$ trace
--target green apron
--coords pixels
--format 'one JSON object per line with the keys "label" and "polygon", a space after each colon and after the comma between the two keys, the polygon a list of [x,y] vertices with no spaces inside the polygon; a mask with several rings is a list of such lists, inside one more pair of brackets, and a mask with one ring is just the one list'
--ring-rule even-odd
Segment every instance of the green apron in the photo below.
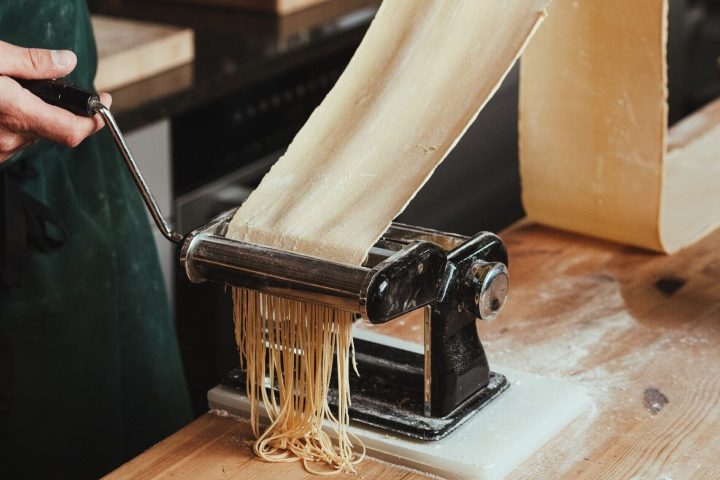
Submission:
{"label": "green apron", "polygon": [[[15,181],[28,196],[48,206],[69,234],[61,248],[49,247],[46,251],[27,246],[21,287],[0,287],[0,479],[34,478],[69,479],[97,478],[183,426],[192,418],[177,345],[155,247],[142,201],[106,130],[71,149],[41,141],[25,151],[1,174],[22,163],[37,170],[37,178],[16,177]],[[1,0],[0,5],[0,40],[22,46],[72,50],[78,55],[78,66],[68,80],[90,88],[98,60],[85,0]]]}

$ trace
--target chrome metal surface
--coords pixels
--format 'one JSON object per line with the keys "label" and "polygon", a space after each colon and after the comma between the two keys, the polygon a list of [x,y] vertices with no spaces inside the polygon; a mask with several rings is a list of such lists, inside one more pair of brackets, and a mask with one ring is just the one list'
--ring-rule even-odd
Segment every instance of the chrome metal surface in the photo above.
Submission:
{"label": "chrome metal surface", "polygon": [[509,275],[506,265],[501,263],[477,261],[468,272],[465,282],[464,306],[479,319],[489,321],[496,318],[506,301],[509,287]]}
{"label": "chrome metal surface", "polygon": [[385,233],[381,238],[381,240],[398,242],[407,244],[415,241],[422,240],[429,241],[438,245],[447,251],[452,250],[470,238],[463,235],[449,233],[421,227],[414,226],[393,222]]}
{"label": "chrome metal surface", "polygon": [[229,224],[237,211],[239,207],[235,207],[225,211],[217,215],[204,225],[192,231],[188,235],[188,237],[193,237],[201,234],[221,236],[225,238]]}
{"label": "chrome metal surface", "polygon": [[504,305],[507,298],[509,285],[509,274],[506,265],[502,263],[496,263],[485,275],[480,293],[479,303],[480,318],[487,321],[494,320],[497,316]]}
{"label": "chrome metal surface", "polygon": [[137,166],[120,130],[113,116],[108,108],[98,101],[92,101],[90,104],[90,109],[100,114],[111,133],[120,152],[129,170],[156,225],[166,239],[174,243],[179,243],[184,238],[171,228],[164,218],[154,198]]}
{"label": "chrome metal surface", "polygon": [[188,278],[197,283],[208,280],[252,289],[279,296],[311,302],[353,312],[360,311],[359,299],[361,290],[366,278],[370,273],[370,269],[329,262],[315,258],[228,239],[224,237],[202,233],[188,236],[181,249],[180,261]]}

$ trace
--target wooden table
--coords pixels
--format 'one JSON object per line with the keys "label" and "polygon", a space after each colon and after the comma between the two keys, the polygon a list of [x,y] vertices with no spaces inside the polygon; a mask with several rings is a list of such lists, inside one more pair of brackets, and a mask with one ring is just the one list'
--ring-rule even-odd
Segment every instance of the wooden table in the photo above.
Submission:
{"label": "wooden table", "polygon": [[[498,321],[478,327],[491,362],[545,376],[568,379],[585,386],[594,407],[574,422],[511,474],[511,478],[684,479],[720,479],[720,230],[675,256],[665,256],[561,232],[524,222],[502,233],[510,252],[511,291],[509,301]],[[279,478],[290,479],[310,478],[299,465],[270,465],[252,458],[247,427],[230,419],[206,415],[111,474],[108,478],[149,479],[173,476],[179,478]],[[362,465],[361,478],[416,479],[422,476],[368,461]],[[376,330],[420,342],[423,328],[412,320],[398,320]]]}
{"label": "wooden table", "polygon": [[[321,477],[307,473],[299,462],[282,464],[265,462],[256,458],[252,452],[252,435],[248,424],[229,417],[223,417],[208,413],[105,477],[107,479],[138,480],[162,479],[160,478],[218,480],[222,479],[245,480],[268,480],[272,479],[295,480],[316,480]],[[341,474],[330,477],[341,480],[379,479],[396,480],[428,480],[424,475],[375,461],[364,461],[358,468],[359,476],[351,474]]]}

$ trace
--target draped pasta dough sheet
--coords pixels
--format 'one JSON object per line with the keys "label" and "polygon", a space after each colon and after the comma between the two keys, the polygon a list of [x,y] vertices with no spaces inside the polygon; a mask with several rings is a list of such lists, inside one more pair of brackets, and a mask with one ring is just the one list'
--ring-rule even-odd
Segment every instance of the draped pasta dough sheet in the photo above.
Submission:
{"label": "draped pasta dough sheet", "polygon": [[577,232],[660,251],[674,252],[716,227],[720,221],[720,189],[717,184],[720,162],[716,153],[720,147],[720,122],[715,107],[695,115],[676,127],[669,135],[684,137],[683,143],[668,141],[666,52],[667,32],[667,0],[555,0],[549,9],[549,18],[523,56],[521,73],[520,128],[521,173],[524,205],[529,217],[543,223]]}
{"label": "draped pasta dough sheet", "polygon": [[284,156],[278,161],[237,213],[230,225],[228,237],[349,264],[359,264],[395,216],[399,214],[455,144],[497,88],[544,16],[544,8],[550,0],[385,0],[360,46],[340,79],[295,138]]}

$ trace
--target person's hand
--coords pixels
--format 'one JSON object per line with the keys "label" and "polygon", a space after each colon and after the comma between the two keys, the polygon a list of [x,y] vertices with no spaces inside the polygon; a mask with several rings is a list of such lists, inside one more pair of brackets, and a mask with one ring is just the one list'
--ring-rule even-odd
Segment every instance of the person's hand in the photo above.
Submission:
{"label": "person's hand", "polygon": [[[25,79],[52,79],[64,77],[74,70],[77,60],[75,54],[66,50],[25,49],[0,41],[0,163],[41,137],[69,147],[75,147],[86,138],[102,128],[104,124],[98,114],[92,118],[77,116],[58,107],[49,105],[21,86],[10,77]],[[109,107],[111,103],[111,97],[104,92],[100,97],[102,103]]]}

